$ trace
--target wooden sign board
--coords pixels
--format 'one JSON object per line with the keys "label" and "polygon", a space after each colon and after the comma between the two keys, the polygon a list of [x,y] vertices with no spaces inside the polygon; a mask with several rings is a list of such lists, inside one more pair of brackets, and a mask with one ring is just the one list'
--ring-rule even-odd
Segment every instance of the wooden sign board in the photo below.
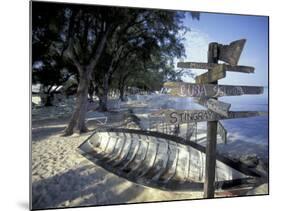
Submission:
{"label": "wooden sign board", "polygon": [[226,76],[225,67],[224,65],[218,65],[211,69],[211,71],[209,71],[203,74],[196,77],[195,79],[196,83],[202,84],[214,82],[225,77]]}
{"label": "wooden sign board", "polygon": [[224,66],[224,70],[227,71],[237,72],[246,73],[254,73],[255,68],[250,66],[233,66],[226,64],[207,63],[193,62],[178,62],[177,65],[177,67],[182,68],[200,69],[211,69],[216,68],[219,66]]}
{"label": "wooden sign board", "polygon": [[216,100],[217,99],[203,98],[198,98],[194,100],[201,105],[204,106],[214,112],[226,117],[228,117],[228,113],[231,106],[231,104]]}
{"label": "wooden sign board", "polygon": [[169,124],[181,124],[191,122],[213,121],[223,120],[224,119],[245,118],[257,116],[266,115],[267,113],[268,112],[248,111],[242,111],[232,112],[234,111],[229,112],[228,117],[225,117],[218,114],[209,110],[185,110],[165,110],[164,112],[162,111],[165,115],[166,122]]}
{"label": "wooden sign board", "polygon": [[217,129],[217,133],[218,133],[225,144],[227,143],[227,131],[226,130],[220,121],[218,121]]}
{"label": "wooden sign board", "polygon": [[219,48],[218,53],[218,59],[228,63],[231,65],[237,65],[238,62],[243,49],[246,41],[245,39],[241,39],[241,40],[234,41],[229,44],[230,45],[225,45],[219,44],[218,47]]}
{"label": "wooden sign board", "polygon": [[164,86],[166,93],[172,95],[177,96],[188,97],[186,96],[193,97],[213,97],[232,96],[236,96],[250,94],[262,94],[263,92],[263,87],[249,86],[237,86],[225,85],[203,84],[186,83],[182,82],[165,82]]}
{"label": "wooden sign board", "polygon": [[250,66],[234,66],[223,64],[221,64],[225,66],[225,70],[228,71],[234,72],[249,73],[254,73],[255,68]]}

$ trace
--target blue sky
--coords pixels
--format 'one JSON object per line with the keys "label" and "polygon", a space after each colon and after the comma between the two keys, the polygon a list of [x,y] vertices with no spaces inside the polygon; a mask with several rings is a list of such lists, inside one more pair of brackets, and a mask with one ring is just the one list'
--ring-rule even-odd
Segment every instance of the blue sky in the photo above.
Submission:
{"label": "blue sky", "polygon": [[[228,44],[233,41],[244,38],[247,40],[240,58],[238,65],[246,65],[255,67],[255,73],[253,74],[227,72],[226,78],[219,80],[219,84],[248,85],[268,86],[268,17],[258,16],[248,16],[234,15],[210,13],[200,13],[200,20],[193,20],[188,13],[183,23],[192,30],[185,35],[186,40],[185,43],[187,57],[180,59],[180,61],[203,62],[207,62],[207,58],[208,42],[217,42],[223,44]],[[194,70],[194,72],[200,74],[207,70]],[[185,77],[184,81],[194,82],[191,78]]]}

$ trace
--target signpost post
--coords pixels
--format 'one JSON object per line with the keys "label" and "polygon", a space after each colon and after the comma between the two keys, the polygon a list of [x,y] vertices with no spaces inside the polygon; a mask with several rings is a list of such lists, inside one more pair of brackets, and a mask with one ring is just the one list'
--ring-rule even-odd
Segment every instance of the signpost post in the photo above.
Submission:
{"label": "signpost post", "polygon": [[[216,155],[217,130],[217,121],[207,121],[207,139],[206,152],[205,150],[206,156],[205,176],[204,189],[204,197],[207,198],[213,198],[214,196],[215,189],[214,185],[215,179]],[[216,43],[211,43],[209,44],[208,55],[208,63],[217,63],[218,61],[218,44]],[[212,69],[208,69],[208,74],[212,74]],[[213,81],[212,80],[212,84],[217,84],[217,80]],[[216,99],[218,98],[213,98]]]}
{"label": "signpost post", "polygon": [[[229,111],[231,105],[220,101],[216,98],[224,96],[236,96],[248,94],[263,94],[263,87],[247,86],[218,85],[218,80],[226,77],[226,71],[240,72],[245,73],[254,73],[254,67],[237,65],[245,43],[246,39],[242,39],[230,43],[229,45],[224,45],[213,42],[209,44],[208,53],[208,63],[188,62],[179,62],[177,66],[181,68],[204,69],[208,69],[208,72],[205,73],[196,77],[196,84],[192,83],[176,82],[168,82],[163,85],[167,93],[172,95],[184,97],[188,96],[197,98],[197,102],[207,108],[207,110],[196,110],[180,111],[168,110],[160,113],[165,113],[166,121],[170,124],[177,124],[193,122],[207,121],[207,137],[205,171],[204,194],[204,198],[214,198],[215,186],[216,152],[217,136],[218,132],[225,144],[227,140],[227,132],[219,120],[223,119],[240,118],[263,115],[266,112],[250,111],[241,111],[237,112]],[[222,64],[218,64],[218,60],[226,62]]]}

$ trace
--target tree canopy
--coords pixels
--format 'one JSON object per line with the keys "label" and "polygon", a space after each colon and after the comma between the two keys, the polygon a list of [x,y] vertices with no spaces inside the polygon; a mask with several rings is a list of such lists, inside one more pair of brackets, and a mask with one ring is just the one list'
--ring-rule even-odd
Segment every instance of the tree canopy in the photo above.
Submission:
{"label": "tree canopy", "polygon": [[33,82],[38,81],[45,85],[62,84],[67,76],[75,74],[79,82],[77,90],[77,100],[76,107],[65,133],[71,134],[76,124],[80,132],[86,131],[85,116],[87,110],[88,94],[94,91],[99,99],[99,109],[103,111],[107,110],[107,97],[110,89],[118,89],[123,100],[125,87],[133,86],[150,91],[159,90],[167,79],[175,75],[173,59],[183,57],[185,52],[182,35],[186,28],[183,23],[185,12],[179,12],[175,11],[99,6],[37,2],[32,2],[32,50],[33,76]]}

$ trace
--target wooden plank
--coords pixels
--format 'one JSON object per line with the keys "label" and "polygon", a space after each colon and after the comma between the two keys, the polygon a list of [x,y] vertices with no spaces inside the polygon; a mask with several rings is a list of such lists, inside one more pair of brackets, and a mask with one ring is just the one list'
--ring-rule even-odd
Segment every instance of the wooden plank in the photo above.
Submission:
{"label": "wooden plank", "polygon": [[199,69],[211,69],[216,68],[219,66],[224,66],[226,72],[227,71],[237,72],[246,73],[254,73],[255,68],[251,66],[240,66],[242,65],[234,66],[226,64],[207,63],[195,62],[178,62],[177,65],[177,67],[182,68]]}
{"label": "wooden plank", "polygon": [[251,94],[262,94],[264,89],[262,88],[264,87],[252,86],[235,86],[227,85],[205,84],[196,84],[192,83],[176,82],[168,82],[164,83],[164,85],[165,90],[166,88],[166,93],[171,95],[178,96],[182,96],[187,97],[185,96],[194,97],[214,97],[231,96],[235,96]]}
{"label": "wooden plank", "polygon": [[182,68],[200,69],[211,69],[218,66],[220,65],[215,63],[210,63],[194,62],[178,62],[177,65],[177,67]]}
{"label": "wooden plank", "polygon": [[224,127],[220,121],[218,121],[217,133],[221,136],[222,139],[225,144],[227,143],[227,131]]}
{"label": "wooden plank", "polygon": [[205,98],[199,98],[195,99],[196,102],[203,106],[204,106],[214,112],[226,117],[228,116],[228,113],[231,106],[231,104],[216,100],[216,99],[207,98],[203,97]]}
{"label": "wooden plank", "polygon": [[168,124],[181,124],[189,122],[196,122],[211,121],[215,121],[227,119],[242,118],[253,117],[258,116],[267,115],[267,112],[255,111],[231,111],[228,113],[228,117],[225,117],[209,110],[166,110],[164,111],[162,110],[165,116],[165,119]]}
{"label": "wooden plank", "polygon": [[226,74],[225,70],[225,66],[223,65],[219,65],[212,68],[212,70],[205,73],[196,77],[196,79],[195,77],[196,83],[202,84],[214,82],[220,79],[225,78]]}
{"label": "wooden plank", "polygon": [[236,72],[247,73],[254,73],[255,68],[250,66],[234,66],[223,64],[225,66],[225,70],[228,71]]}

